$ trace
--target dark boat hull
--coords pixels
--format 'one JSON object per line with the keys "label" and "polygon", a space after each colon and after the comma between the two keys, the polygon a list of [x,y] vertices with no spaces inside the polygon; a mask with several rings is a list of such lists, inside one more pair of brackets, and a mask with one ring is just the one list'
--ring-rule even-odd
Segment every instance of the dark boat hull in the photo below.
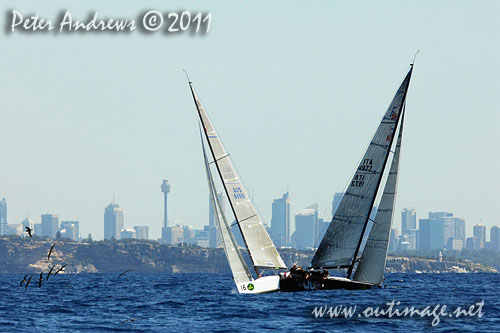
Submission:
{"label": "dark boat hull", "polygon": [[283,292],[289,292],[311,290],[323,290],[340,289],[355,290],[370,289],[374,287],[372,284],[355,281],[344,278],[333,277],[329,277],[318,282],[308,280],[302,281],[296,278],[292,278],[284,278],[280,280],[279,290]]}

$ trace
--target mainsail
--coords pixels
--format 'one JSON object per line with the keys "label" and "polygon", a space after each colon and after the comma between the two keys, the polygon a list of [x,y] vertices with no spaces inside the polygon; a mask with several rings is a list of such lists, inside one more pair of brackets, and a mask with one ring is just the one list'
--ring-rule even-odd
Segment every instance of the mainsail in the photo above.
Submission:
{"label": "mainsail", "polygon": [[401,109],[404,103],[412,72],[412,65],[385,114],[360,163],[324,236],[312,261],[312,267],[341,268],[349,268],[348,275],[350,275],[358,253],[368,220],[380,183],[393,141],[393,136],[397,129]]}
{"label": "mainsail", "polygon": [[206,171],[211,201],[216,213],[215,216],[215,220],[217,227],[221,234],[221,239],[226,256],[236,284],[252,281],[253,279],[240,251],[221,208],[221,205],[218,198],[207,158],[205,147],[203,143],[203,138],[201,138]]}
{"label": "mainsail", "polygon": [[379,287],[382,284],[386,262],[389,240],[393,217],[393,211],[397,189],[397,185],[399,165],[400,150],[402,138],[404,115],[404,106],[403,108],[400,129],[391,166],[375,220],[371,230],[353,279],[362,282],[368,282]]}
{"label": "mainsail", "polygon": [[191,91],[195,102],[213,158],[222,181],[229,201],[253,263],[254,267],[263,267],[281,269],[286,269],[286,266],[266,231],[264,226],[252,203],[249,199],[246,191],[230,161],[229,155],[225,150],[195,91],[189,81]]}

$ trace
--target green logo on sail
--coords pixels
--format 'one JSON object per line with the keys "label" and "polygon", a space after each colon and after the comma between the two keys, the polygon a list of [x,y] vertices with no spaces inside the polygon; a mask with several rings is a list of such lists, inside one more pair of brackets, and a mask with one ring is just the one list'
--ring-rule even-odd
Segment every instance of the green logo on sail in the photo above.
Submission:
{"label": "green logo on sail", "polygon": [[248,289],[249,290],[253,290],[254,289],[254,285],[250,283],[250,285],[249,283],[247,287]]}

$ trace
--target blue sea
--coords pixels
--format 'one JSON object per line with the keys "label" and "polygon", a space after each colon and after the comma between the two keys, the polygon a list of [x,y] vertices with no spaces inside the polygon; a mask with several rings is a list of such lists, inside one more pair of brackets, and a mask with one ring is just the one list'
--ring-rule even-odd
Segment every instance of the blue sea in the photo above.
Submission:
{"label": "blue sea", "polygon": [[[84,331],[177,332],[248,332],[277,330],[286,332],[379,331],[486,331],[494,332],[500,330],[500,274],[387,274],[385,288],[355,291],[340,290],[310,291],[290,293],[275,293],[256,295],[241,295],[237,293],[231,275],[187,274],[142,274],[131,272],[120,277],[116,274],[62,274],[52,277],[38,289],[38,276],[34,276],[28,289],[18,286],[24,275],[0,275],[0,332],[31,332],[40,331],[75,332]],[[375,317],[375,308],[386,309],[391,301],[398,305],[392,309],[402,309],[407,306],[423,309],[430,305],[430,312],[439,304],[438,314],[442,309],[442,305],[446,305],[446,311],[451,314],[458,307],[468,310],[471,305],[476,306],[469,313],[458,318],[442,316],[436,326],[431,326],[434,316],[392,317],[388,315]],[[322,306],[331,307],[349,306],[356,307],[353,317],[330,318],[327,311],[320,319],[313,315],[314,308]],[[476,304],[485,301],[479,314]]]}

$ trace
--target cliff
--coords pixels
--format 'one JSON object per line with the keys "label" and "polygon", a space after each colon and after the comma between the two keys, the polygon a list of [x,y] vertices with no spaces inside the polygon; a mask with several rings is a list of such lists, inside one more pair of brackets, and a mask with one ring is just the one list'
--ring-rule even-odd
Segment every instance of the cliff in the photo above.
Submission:
{"label": "cliff", "polygon": [[[35,239],[11,240],[0,238],[0,273],[34,273],[41,270],[47,271],[50,266],[67,264],[66,272],[73,273],[116,273],[131,269],[137,272],[152,273],[158,272],[165,273],[219,273],[230,272],[224,253],[221,249],[189,248],[168,246],[152,242],[101,242],[79,243],[67,241],[59,241]],[[50,258],[46,259],[52,243],[56,243]]]}
{"label": "cliff", "polygon": [[484,272],[495,273],[499,273],[496,268],[476,263],[468,262],[447,261],[447,260],[440,261],[436,260],[415,258],[399,257],[388,257],[386,268],[386,272],[399,273],[480,273]]}
{"label": "cliff", "polygon": [[[67,264],[66,273],[118,273],[130,269],[136,272],[151,273],[200,273],[225,274],[230,272],[224,252],[221,248],[215,249],[161,245],[152,241],[116,241],[88,242],[78,243],[70,241],[56,241],[41,238],[27,239],[3,237],[0,241],[0,274],[15,273],[21,274],[34,273],[41,271],[48,271],[52,265],[60,265]],[[412,272],[423,273],[468,272],[498,272],[494,268],[472,263],[442,262],[425,259],[395,258],[389,257],[386,271],[408,273]],[[279,251],[289,268],[294,262],[306,268],[313,255],[313,251],[298,251],[291,249],[284,249]],[[51,245],[55,242],[56,244],[49,260],[47,256]]]}

